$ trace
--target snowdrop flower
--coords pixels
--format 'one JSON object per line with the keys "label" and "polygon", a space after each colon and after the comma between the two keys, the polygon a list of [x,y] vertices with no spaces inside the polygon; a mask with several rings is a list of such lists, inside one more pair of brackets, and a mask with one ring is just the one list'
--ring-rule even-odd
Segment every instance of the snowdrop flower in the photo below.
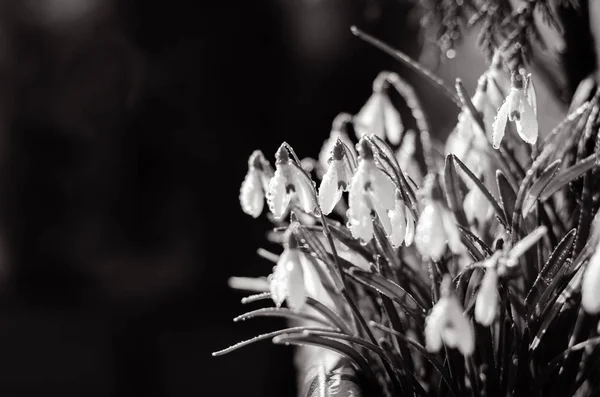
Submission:
{"label": "snowdrop flower", "polygon": [[319,205],[322,212],[326,215],[330,214],[342,196],[343,191],[347,191],[353,172],[353,167],[347,153],[346,146],[339,138],[332,150],[332,157],[326,172],[323,177],[320,185],[318,195]]}
{"label": "snowdrop flower", "polygon": [[426,320],[425,329],[426,349],[431,352],[436,352],[440,350],[443,343],[452,348],[456,348],[465,356],[470,356],[474,350],[474,333],[471,324],[467,317],[463,314],[463,310],[457,298],[451,290],[450,286],[451,282],[450,276],[446,275],[442,283],[441,290],[441,298],[435,305]]}
{"label": "snowdrop flower", "polygon": [[286,235],[286,244],[283,252],[280,256],[270,280],[270,290],[273,301],[279,307],[285,300],[291,309],[296,310],[301,309],[306,301],[306,292],[304,286],[304,276],[301,261],[301,252],[298,248],[296,239],[290,231]]}
{"label": "snowdrop flower", "polygon": [[538,125],[536,112],[533,105],[535,99],[531,98],[528,94],[524,86],[524,77],[520,74],[514,74],[512,78],[512,83],[510,91],[504,102],[500,108],[493,124],[493,132],[492,139],[494,148],[498,149],[505,132],[507,121],[509,120],[514,122],[519,136],[526,142],[530,144],[535,144],[538,137]]}
{"label": "snowdrop flower", "polygon": [[600,313],[600,293],[599,295],[600,287],[600,244],[596,244],[596,249],[590,258],[585,271],[582,283],[582,305],[585,311],[591,314],[595,314]]}
{"label": "snowdrop flower", "polygon": [[270,210],[276,219],[281,219],[285,214],[293,197],[297,198],[298,204],[302,210],[308,213],[317,213],[317,205],[314,184],[304,171],[290,158],[290,155],[285,143],[281,145],[276,154],[276,170],[269,183],[267,194],[267,202]]}
{"label": "snowdrop flower", "polygon": [[239,198],[242,209],[246,214],[256,218],[262,213],[264,206],[265,194],[268,189],[269,180],[273,175],[273,171],[269,163],[259,149],[253,152],[248,161],[248,171],[242,184],[240,190]]}
{"label": "snowdrop flower", "polygon": [[440,260],[445,251],[447,246],[455,253],[461,253],[465,250],[460,240],[460,233],[454,219],[452,214],[445,208],[441,205],[441,188],[437,184],[435,175],[430,175],[427,179],[425,187],[425,206],[417,222],[415,234],[415,241],[416,247],[423,258],[430,258],[435,261]]}
{"label": "snowdrop flower", "polygon": [[370,241],[373,235],[373,225],[372,214],[375,213],[381,222],[386,234],[391,235],[392,227],[387,211],[395,208],[395,186],[388,176],[376,166],[371,148],[365,139],[361,139],[358,144],[359,162],[356,172],[353,177],[349,189],[349,208],[347,212],[348,220],[348,226],[353,236],[366,242]]}
{"label": "snowdrop flower", "polygon": [[308,295],[333,308],[333,303],[330,297],[325,290],[314,267],[300,250],[298,247],[298,242],[290,227],[286,232],[284,238],[284,251],[280,256],[273,273],[269,279],[270,283],[269,287],[273,301],[278,308],[285,301],[292,310],[302,310]]}
{"label": "snowdrop flower", "polygon": [[415,230],[415,221],[411,211],[406,205],[402,199],[400,192],[396,190],[395,208],[388,212],[392,228],[392,232],[389,238],[389,240],[393,247],[400,247],[403,242],[406,246],[410,246],[413,242]]}
{"label": "snowdrop flower", "polygon": [[345,144],[348,151],[348,155],[354,163],[357,155],[354,150],[354,145],[348,136],[345,129],[345,125],[352,122],[352,115],[345,113],[340,113],[334,120],[332,124],[332,129],[329,137],[323,144],[319,153],[318,161],[320,166],[323,171],[328,169],[329,161],[331,157],[331,153],[338,140],[340,140]]}
{"label": "snowdrop flower", "polygon": [[486,271],[480,285],[475,305],[475,318],[477,322],[485,326],[490,326],[493,322],[497,313],[498,297],[497,291],[498,279],[498,274],[495,266],[490,266]]}
{"label": "snowdrop flower", "polygon": [[374,134],[383,139],[387,138],[389,142],[395,145],[399,144],[404,127],[399,113],[392,103],[386,92],[386,83],[389,73],[383,72],[374,80],[373,87],[373,93],[371,96],[354,118],[354,127],[359,139],[363,136],[367,135]]}
{"label": "snowdrop flower", "polygon": [[483,225],[493,217],[494,210],[486,197],[477,186],[472,186],[470,190],[465,197],[463,204],[464,212],[468,221],[473,226],[476,222],[479,227]]}

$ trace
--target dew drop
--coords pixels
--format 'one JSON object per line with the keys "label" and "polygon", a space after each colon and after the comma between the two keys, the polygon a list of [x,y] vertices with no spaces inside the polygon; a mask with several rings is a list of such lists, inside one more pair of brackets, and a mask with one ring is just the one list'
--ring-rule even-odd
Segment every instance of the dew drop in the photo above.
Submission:
{"label": "dew drop", "polygon": [[446,52],[446,56],[448,59],[452,59],[455,58],[456,55],[456,51],[453,49],[448,49]]}

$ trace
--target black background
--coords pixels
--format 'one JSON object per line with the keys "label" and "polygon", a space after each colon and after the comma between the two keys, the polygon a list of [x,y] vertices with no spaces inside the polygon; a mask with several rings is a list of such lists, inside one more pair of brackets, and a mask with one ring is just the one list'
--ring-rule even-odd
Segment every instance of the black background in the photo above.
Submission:
{"label": "black background", "polygon": [[0,393],[4,396],[50,395],[121,396],[239,396],[295,395],[291,349],[262,344],[216,359],[210,352],[284,324],[262,319],[234,325],[230,320],[245,309],[239,302],[242,295],[227,288],[227,277],[269,275],[272,265],[255,255],[270,224],[263,218],[255,220],[243,214],[238,203],[239,186],[245,174],[248,155],[258,147],[270,158],[283,139],[289,142],[301,156],[316,156],[338,111],[356,112],[370,93],[372,80],[382,68],[398,69],[394,61],[351,36],[348,27],[355,23],[413,55],[418,53],[416,34],[406,6],[397,1],[305,1],[222,1],[106,1],[98,18],[57,26],[45,24],[24,2],[1,2],[0,122],[2,126],[0,147],[3,256],[3,280],[0,304]]}

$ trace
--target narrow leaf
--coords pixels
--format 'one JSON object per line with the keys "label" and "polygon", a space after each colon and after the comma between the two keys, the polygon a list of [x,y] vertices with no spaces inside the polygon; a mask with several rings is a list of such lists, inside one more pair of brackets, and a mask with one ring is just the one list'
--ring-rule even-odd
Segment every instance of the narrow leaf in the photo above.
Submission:
{"label": "narrow leaf", "polygon": [[378,274],[365,271],[355,267],[348,270],[347,274],[361,283],[374,289],[395,301],[412,317],[421,324],[423,323],[426,312],[425,308],[419,304],[417,300],[405,290],[398,285]]}
{"label": "narrow leaf", "polygon": [[496,180],[500,197],[500,201],[502,205],[504,214],[504,219],[507,225],[510,225],[509,219],[510,220],[514,212],[514,208],[517,196],[516,192],[515,192],[503,173],[499,170],[497,170],[496,175]]}
{"label": "narrow leaf", "polygon": [[557,174],[540,195],[540,201],[546,201],[554,194],[561,189],[567,186],[572,182],[579,178],[587,172],[597,166],[598,154],[593,154],[578,162],[572,166],[558,173]]}
{"label": "narrow leaf", "polygon": [[459,185],[459,178],[456,172],[455,164],[452,160],[452,155],[448,155],[445,160],[444,181],[447,201],[450,209],[455,215],[457,223],[461,226],[468,228],[469,224],[463,208],[463,204],[464,198],[461,193]]}
{"label": "narrow leaf", "polygon": [[551,284],[557,274],[567,260],[572,250],[577,230],[573,228],[558,244],[553,251],[536,279],[525,300],[526,305],[532,301],[536,303],[536,297],[543,284],[547,287]]}
{"label": "narrow leaf", "polygon": [[300,326],[302,327],[293,327],[275,331],[259,335],[247,340],[242,341],[235,344],[225,349],[214,352],[212,354],[213,357],[221,356],[232,352],[252,344],[258,342],[271,339],[274,337],[288,333],[302,332],[302,331],[311,329],[313,330],[317,330],[320,328],[314,328],[306,327]]}
{"label": "narrow leaf", "polygon": [[502,209],[497,201],[489,191],[483,184],[481,180],[475,176],[463,162],[454,155],[451,155],[455,163],[461,168],[468,178],[472,180],[488,200],[501,220],[504,220],[504,210]]}
{"label": "narrow leaf", "polygon": [[534,182],[528,191],[524,199],[522,207],[522,216],[525,218],[533,208],[536,201],[539,197],[545,188],[548,186],[552,179],[556,174],[559,168],[562,161],[560,158],[549,165]]}

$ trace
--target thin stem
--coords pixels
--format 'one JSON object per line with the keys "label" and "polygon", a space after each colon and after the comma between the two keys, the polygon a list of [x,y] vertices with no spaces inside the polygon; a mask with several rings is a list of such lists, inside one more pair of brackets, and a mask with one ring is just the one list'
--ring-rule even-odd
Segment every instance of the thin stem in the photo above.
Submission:
{"label": "thin stem", "polygon": [[392,47],[378,39],[366,33],[355,26],[351,26],[351,31],[354,35],[381,50],[394,58],[426,78],[432,85],[451,100],[459,107],[461,107],[461,102],[457,95],[441,79],[425,68],[425,67],[402,52]]}

